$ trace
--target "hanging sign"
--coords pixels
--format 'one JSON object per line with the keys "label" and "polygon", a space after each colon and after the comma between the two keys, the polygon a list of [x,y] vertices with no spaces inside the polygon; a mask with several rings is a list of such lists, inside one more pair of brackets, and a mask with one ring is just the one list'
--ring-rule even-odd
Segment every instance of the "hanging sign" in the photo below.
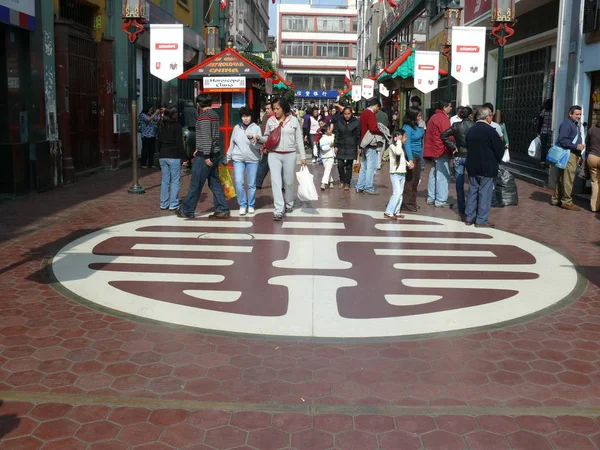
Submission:
{"label": "hanging sign", "polygon": [[362,80],[362,97],[366,99],[369,99],[373,97],[375,81],[368,78],[366,78]]}
{"label": "hanging sign", "polygon": [[439,52],[435,51],[416,51],[415,54],[414,80],[416,89],[424,93],[429,93],[438,88],[439,68]]}
{"label": "hanging sign", "polygon": [[167,82],[177,77],[183,73],[183,49],[184,45],[183,40],[183,24],[150,24],[150,73],[163,81]]}
{"label": "hanging sign", "polygon": [[361,95],[362,91],[361,89],[361,85],[352,85],[352,100],[356,102],[361,100]]}
{"label": "hanging sign", "polygon": [[246,77],[203,77],[203,88],[205,92],[246,92]]}
{"label": "hanging sign", "polygon": [[469,84],[484,77],[485,53],[486,27],[452,27],[452,75],[455,79],[464,84]]}
{"label": "hanging sign", "polygon": [[386,97],[389,97],[389,91],[385,86],[384,84],[379,84],[379,90],[380,94]]}

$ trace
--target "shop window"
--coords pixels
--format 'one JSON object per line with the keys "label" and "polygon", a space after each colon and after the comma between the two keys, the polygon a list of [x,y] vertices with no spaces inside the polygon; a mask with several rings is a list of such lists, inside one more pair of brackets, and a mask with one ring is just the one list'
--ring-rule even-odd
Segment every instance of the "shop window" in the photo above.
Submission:
{"label": "shop window", "polygon": [[587,33],[592,32],[597,30],[598,24],[598,14],[600,6],[600,2],[597,0],[585,0],[584,7],[583,33]]}

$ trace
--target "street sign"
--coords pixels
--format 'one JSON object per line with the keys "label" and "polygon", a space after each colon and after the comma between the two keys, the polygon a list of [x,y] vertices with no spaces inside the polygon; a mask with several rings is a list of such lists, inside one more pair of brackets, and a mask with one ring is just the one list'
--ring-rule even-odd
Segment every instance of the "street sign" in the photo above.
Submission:
{"label": "street sign", "polygon": [[464,84],[469,84],[484,77],[485,57],[486,27],[452,27],[452,75],[455,79]]}
{"label": "street sign", "polygon": [[362,92],[361,85],[352,85],[352,100],[356,102],[361,100],[361,94]]}
{"label": "street sign", "polygon": [[246,77],[203,77],[203,88],[205,92],[246,92]]}
{"label": "street sign", "polygon": [[439,52],[435,51],[416,51],[414,64],[415,64],[414,72],[415,88],[424,93],[429,93],[438,88],[439,70]]}
{"label": "street sign", "polygon": [[362,97],[366,99],[369,99],[373,97],[375,81],[369,78],[366,78],[362,80],[362,87],[361,85],[362,93]]}

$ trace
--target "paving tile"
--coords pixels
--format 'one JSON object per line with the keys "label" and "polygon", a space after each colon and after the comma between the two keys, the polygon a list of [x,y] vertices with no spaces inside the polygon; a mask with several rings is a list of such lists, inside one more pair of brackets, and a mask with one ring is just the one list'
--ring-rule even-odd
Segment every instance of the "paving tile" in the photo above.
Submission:
{"label": "paving tile", "polygon": [[425,434],[421,437],[424,447],[429,450],[455,450],[467,448],[465,443],[462,437],[455,434],[440,430],[436,430]]}
{"label": "paving tile", "polygon": [[223,426],[225,427],[216,428],[206,431],[205,443],[218,449],[227,449],[239,446],[245,443],[247,438],[247,432],[230,426]]}
{"label": "paving tile", "polygon": [[79,424],[67,419],[60,419],[41,423],[33,433],[33,435],[43,441],[55,440],[57,439],[71,437],[79,427]]}
{"label": "paving tile", "polygon": [[364,431],[375,434],[383,433],[387,431],[393,430],[395,426],[393,418],[389,416],[377,415],[359,415],[354,418],[355,429]]}
{"label": "paving tile", "polygon": [[292,434],[291,441],[292,447],[300,449],[323,450],[332,448],[334,445],[333,436],[321,430],[306,430],[298,432]]}
{"label": "paving tile", "polygon": [[289,434],[275,428],[270,427],[250,432],[247,442],[249,446],[259,449],[272,450],[284,448],[288,448],[290,441],[290,436]]}
{"label": "paving tile", "polygon": [[339,433],[339,432],[352,429],[353,425],[353,419],[350,415],[334,414],[325,414],[321,415],[314,416],[314,427],[317,429],[327,431],[333,433]]}
{"label": "paving tile", "polygon": [[504,437],[485,431],[477,431],[464,437],[467,444],[467,448],[471,450],[509,450],[510,446],[508,442]]}
{"label": "paving tile", "polygon": [[422,449],[421,443],[418,437],[412,434],[402,431],[395,430],[379,435],[378,439],[380,448],[384,450],[392,450],[396,449],[409,450],[415,450]]}
{"label": "paving tile", "polygon": [[117,425],[107,421],[100,421],[96,422],[88,423],[82,425],[74,435],[79,439],[85,442],[90,443],[99,442],[115,438],[119,432],[120,427]]}
{"label": "paving tile", "polygon": [[271,421],[271,425],[283,431],[291,433],[302,430],[310,428],[312,426],[313,420],[311,416],[307,414],[293,413],[281,413],[273,415]]}
{"label": "paving tile", "polygon": [[515,450],[529,450],[533,449],[540,450],[551,450],[554,446],[543,436],[527,431],[518,431],[507,436],[506,438],[511,446]]}
{"label": "paving tile", "polygon": [[154,425],[147,423],[135,423],[137,424],[128,425],[122,428],[118,435],[118,440],[131,445],[140,445],[157,441],[161,433],[161,429]]}
{"label": "paving tile", "polygon": [[203,441],[205,434],[205,430],[189,424],[176,424],[178,425],[171,426],[165,430],[163,432],[160,439],[161,442],[174,448],[182,448],[191,446],[199,443]]}
{"label": "paving tile", "polygon": [[245,430],[254,430],[268,427],[270,423],[271,419],[270,414],[261,412],[247,411],[242,412],[236,412],[232,414],[230,424],[238,428]]}
{"label": "paving tile", "polygon": [[41,450],[84,450],[88,447],[85,443],[80,441],[73,438],[67,438],[44,444],[41,448]]}

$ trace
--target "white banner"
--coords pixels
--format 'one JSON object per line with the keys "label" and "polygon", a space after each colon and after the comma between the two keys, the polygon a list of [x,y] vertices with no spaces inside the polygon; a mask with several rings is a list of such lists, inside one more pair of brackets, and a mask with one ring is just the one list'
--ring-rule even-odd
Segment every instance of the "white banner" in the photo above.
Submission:
{"label": "white banner", "polygon": [[414,72],[415,88],[424,93],[429,93],[438,88],[439,68],[439,52],[435,51],[416,51],[414,63],[415,65]]}
{"label": "white banner", "polygon": [[383,84],[379,84],[379,90],[380,94],[386,97],[390,96],[389,95],[389,90]]}
{"label": "white banner", "polygon": [[486,27],[452,27],[452,75],[455,79],[464,84],[469,84],[484,77],[485,53]]}
{"label": "white banner", "polygon": [[167,82],[177,77],[183,73],[183,54],[184,46],[183,41],[184,37],[183,24],[150,24],[150,73],[163,81]]}
{"label": "white banner", "polygon": [[362,91],[361,89],[361,85],[352,85],[352,100],[356,102],[361,100],[361,95]]}
{"label": "white banner", "polygon": [[366,99],[369,99],[373,97],[375,84],[374,80],[367,78],[366,78],[362,80],[362,97]]}

